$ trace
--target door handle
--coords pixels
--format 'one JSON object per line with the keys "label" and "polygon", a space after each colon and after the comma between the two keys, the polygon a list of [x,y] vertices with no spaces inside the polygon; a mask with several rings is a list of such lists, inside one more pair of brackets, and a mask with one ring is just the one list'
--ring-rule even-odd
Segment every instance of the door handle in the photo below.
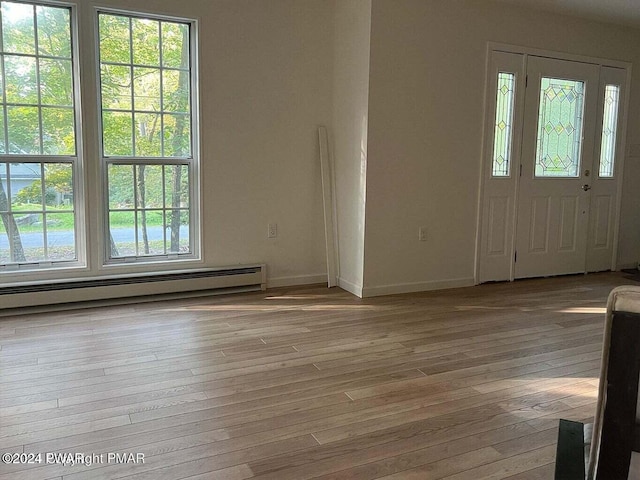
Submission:
{"label": "door handle", "polygon": [[581,187],[584,191],[587,191],[591,189],[593,187],[589,186],[591,185],[585,184]]}

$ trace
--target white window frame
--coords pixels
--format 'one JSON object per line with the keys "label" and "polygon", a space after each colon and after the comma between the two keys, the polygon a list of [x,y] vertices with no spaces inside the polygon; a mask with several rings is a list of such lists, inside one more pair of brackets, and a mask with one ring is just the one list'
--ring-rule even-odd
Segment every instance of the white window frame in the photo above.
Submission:
{"label": "white window frame", "polygon": [[[196,19],[164,15],[138,10],[115,9],[106,7],[96,7],[93,15],[94,19],[95,60],[96,76],[98,141],[100,173],[102,192],[102,206],[100,210],[103,217],[101,224],[101,235],[103,244],[102,259],[103,266],[108,267],[127,265],[147,265],[155,263],[169,267],[186,262],[190,263],[201,260],[201,224],[200,207],[201,189],[200,166],[200,125],[198,43],[198,23]],[[187,24],[189,28],[190,68],[190,108],[191,154],[190,158],[176,157],[105,156],[103,130],[99,18],[99,14],[106,14]],[[189,234],[190,254],[171,253],[160,255],[128,256],[111,258],[109,217],[108,166],[117,164],[138,165],[189,165]]]}
{"label": "white window frame", "polygon": [[[76,253],[76,260],[71,260],[28,262],[0,264],[0,273],[4,274],[24,272],[87,268],[86,198],[84,189],[85,179],[85,174],[83,154],[84,150],[83,140],[81,94],[79,34],[78,27],[78,12],[76,4],[57,0],[25,0],[19,3],[38,6],[38,5],[70,9],[70,19],[72,84],[74,107],[74,128],[76,151],[74,156],[64,155],[34,155],[0,154],[0,163],[68,163],[72,165],[73,174],[74,220],[74,233]],[[2,134],[7,139],[8,127],[5,108],[5,129]],[[4,79],[4,53],[0,62]],[[5,89],[2,94],[3,103],[6,107]],[[40,57],[36,49],[34,58]],[[2,35],[2,27],[0,23],[0,35]],[[39,118],[43,114],[39,110]],[[42,138],[42,130],[39,133]]]}

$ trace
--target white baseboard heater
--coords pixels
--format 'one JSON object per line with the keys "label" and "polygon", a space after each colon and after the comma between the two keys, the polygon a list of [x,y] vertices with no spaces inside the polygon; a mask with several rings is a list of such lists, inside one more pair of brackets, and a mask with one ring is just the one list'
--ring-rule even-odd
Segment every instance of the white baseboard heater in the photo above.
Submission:
{"label": "white baseboard heater", "polygon": [[241,290],[245,291],[266,289],[266,266],[262,264],[235,267],[187,270],[86,278],[52,282],[38,282],[27,284],[16,284],[0,287],[0,309],[6,309],[121,298],[182,293],[208,290],[221,292]]}

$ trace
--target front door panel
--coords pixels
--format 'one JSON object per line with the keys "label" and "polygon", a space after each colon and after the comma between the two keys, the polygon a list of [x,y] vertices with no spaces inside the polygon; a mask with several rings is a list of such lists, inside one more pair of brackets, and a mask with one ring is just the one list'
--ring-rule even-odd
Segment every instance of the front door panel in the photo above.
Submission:
{"label": "front door panel", "polygon": [[523,131],[522,164],[519,183],[516,238],[515,277],[520,278],[582,272],[586,270],[587,235],[589,230],[590,196],[587,173],[593,169],[593,154],[599,74],[599,66],[532,56],[528,58]]}

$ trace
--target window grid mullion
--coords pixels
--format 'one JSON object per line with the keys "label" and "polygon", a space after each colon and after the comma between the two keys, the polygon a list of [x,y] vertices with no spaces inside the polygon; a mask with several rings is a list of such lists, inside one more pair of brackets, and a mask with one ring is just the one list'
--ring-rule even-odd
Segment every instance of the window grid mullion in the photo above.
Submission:
{"label": "window grid mullion", "polygon": [[138,202],[137,173],[136,165],[132,165],[133,175],[133,179],[134,207],[133,211],[134,215],[134,236],[135,248],[136,256],[139,256],[139,251],[138,247],[139,243],[138,238],[138,217],[137,213],[138,207]]}
{"label": "window grid mullion", "polygon": [[55,56],[44,54],[36,53],[32,53],[14,52],[6,51],[0,47],[0,54],[14,56],[18,57],[33,58],[37,58],[35,57],[42,58],[48,60],[58,60],[71,61],[72,59],[71,57]]}
{"label": "window grid mullion", "polygon": [[8,201],[7,202],[7,211],[12,214],[12,203],[11,198],[12,200],[11,181],[11,164],[8,162],[6,162],[6,186],[7,184],[6,192]]}
{"label": "window grid mullion", "polygon": [[33,107],[54,108],[61,109],[74,110],[74,106],[64,105],[44,105],[35,103],[35,104],[24,103],[14,102],[6,102],[5,104],[6,106],[25,107]]}
{"label": "window grid mullion", "polygon": [[[2,79],[2,95],[4,128],[2,133],[4,137],[4,153],[8,153],[9,149],[8,140],[8,114],[7,110],[6,87],[5,54],[0,54],[0,64]],[[4,50],[3,20],[1,7],[2,3],[0,0],[0,50]]]}
{"label": "window grid mullion", "polygon": [[[113,108],[102,108],[103,112],[129,113],[133,111],[132,110]],[[162,112],[151,110],[145,110],[141,109],[136,111],[137,113],[141,113],[157,115]],[[190,117],[190,113],[186,112],[169,112],[168,114],[175,116]],[[34,106],[30,104],[16,104],[14,105],[32,106]],[[9,105],[13,105],[15,104],[11,104]]]}
{"label": "window grid mullion", "polygon": [[[159,20],[158,24],[159,54],[160,82],[160,128],[161,150],[161,154],[164,158],[165,155],[164,134],[164,80],[163,57],[163,47],[162,26],[163,22]],[[165,252],[166,250],[166,238],[165,240]],[[163,176],[164,174],[164,168],[163,170]]]}
{"label": "window grid mullion", "polygon": [[166,218],[166,172],[167,166],[163,165],[162,168],[161,180],[162,182],[162,194],[163,216],[163,250],[164,254],[167,254],[167,240],[166,233],[167,229]]}
{"label": "window grid mullion", "polygon": [[35,5],[32,4],[34,24],[34,36],[35,58],[36,78],[37,100],[39,130],[39,151],[40,155],[44,155],[44,147],[43,143],[44,139],[43,130],[42,101],[40,74],[40,62],[38,54],[39,50],[38,35],[38,28],[36,10]]}
{"label": "window grid mullion", "polygon": [[150,165],[189,165],[192,163],[192,159],[188,158],[158,157],[104,157],[103,159],[107,164],[130,165],[137,165],[141,164]]}
{"label": "window grid mullion", "polygon": [[[133,62],[129,63],[118,62],[106,60],[101,62],[102,65],[113,66],[128,66],[133,65],[134,67],[145,68],[150,68],[157,69],[159,65],[151,65],[140,63]],[[190,71],[190,68],[185,68],[170,66],[163,66],[161,67],[167,70],[182,72]],[[32,54],[21,54],[19,55],[27,56]]]}
{"label": "window grid mullion", "polygon": [[0,154],[0,162],[3,161],[15,163],[62,163],[75,164],[77,161],[77,157],[71,156],[56,156],[44,155],[40,156],[30,155],[14,155]]}
{"label": "window grid mullion", "polygon": [[48,249],[48,237],[47,226],[46,197],[45,174],[45,165],[43,162],[41,165],[41,209],[43,232],[43,252],[45,261],[49,260]]}
{"label": "window grid mullion", "polygon": [[[6,180],[7,210],[8,214],[12,216],[13,214],[12,206],[11,177],[11,168],[9,163],[6,163]],[[14,229],[14,222],[9,222],[8,226],[7,231],[8,238],[12,238],[15,234]],[[12,242],[9,242],[9,256],[12,260],[14,258],[15,254]]]}
{"label": "window grid mullion", "polygon": [[[131,110],[131,114],[132,126],[131,130],[132,140],[132,148],[133,156],[137,155],[136,154],[135,121],[136,121],[135,106],[134,81],[133,54],[133,42],[132,19],[131,17],[128,18],[129,32],[129,59],[130,63],[128,67],[130,72],[130,80]],[[137,252],[137,245],[136,250]]]}

